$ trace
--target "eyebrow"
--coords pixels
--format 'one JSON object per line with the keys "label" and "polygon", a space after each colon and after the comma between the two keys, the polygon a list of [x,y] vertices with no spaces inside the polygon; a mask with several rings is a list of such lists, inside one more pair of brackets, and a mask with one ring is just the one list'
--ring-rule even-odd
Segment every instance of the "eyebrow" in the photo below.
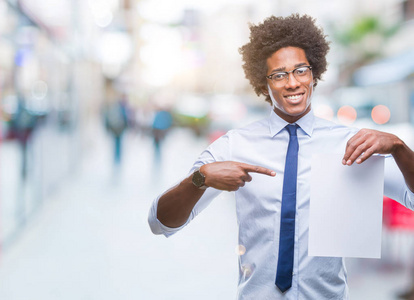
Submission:
{"label": "eyebrow", "polygon": [[[271,73],[272,74],[278,72],[284,72],[286,69],[286,67],[282,67],[274,69],[273,69]],[[302,66],[309,65],[306,63],[300,63],[295,65],[294,64],[294,69],[295,69]]]}

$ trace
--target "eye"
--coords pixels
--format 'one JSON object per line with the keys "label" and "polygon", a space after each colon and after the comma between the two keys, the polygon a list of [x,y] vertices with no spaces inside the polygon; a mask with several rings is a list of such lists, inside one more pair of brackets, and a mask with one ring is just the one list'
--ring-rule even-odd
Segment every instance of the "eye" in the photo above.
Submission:
{"label": "eye", "polygon": [[282,80],[286,78],[286,73],[282,72],[278,73],[276,73],[272,75],[272,79],[278,81]]}
{"label": "eye", "polygon": [[307,73],[308,69],[307,67],[301,67],[303,68],[299,68],[294,71],[297,75],[305,75]]}

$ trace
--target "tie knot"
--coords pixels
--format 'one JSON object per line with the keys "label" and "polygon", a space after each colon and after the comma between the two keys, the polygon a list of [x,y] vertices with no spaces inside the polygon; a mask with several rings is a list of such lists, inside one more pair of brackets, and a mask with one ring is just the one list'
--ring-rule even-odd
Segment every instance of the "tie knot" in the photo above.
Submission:
{"label": "tie knot", "polygon": [[290,124],[286,126],[286,128],[288,131],[290,136],[296,136],[297,134],[297,129],[298,125],[296,124]]}

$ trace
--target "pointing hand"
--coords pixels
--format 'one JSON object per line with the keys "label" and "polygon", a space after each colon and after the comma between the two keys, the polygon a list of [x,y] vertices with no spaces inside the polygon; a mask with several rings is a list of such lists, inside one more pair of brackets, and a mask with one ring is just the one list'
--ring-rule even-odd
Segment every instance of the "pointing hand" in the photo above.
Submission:
{"label": "pointing hand", "polygon": [[235,191],[244,186],[246,182],[250,182],[252,179],[250,172],[262,174],[270,176],[274,176],[277,174],[275,172],[266,168],[243,163],[239,162],[229,161],[225,161],[223,162],[216,162],[204,165],[200,168],[200,172],[205,176],[205,184],[210,187],[221,190],[231,191]]}

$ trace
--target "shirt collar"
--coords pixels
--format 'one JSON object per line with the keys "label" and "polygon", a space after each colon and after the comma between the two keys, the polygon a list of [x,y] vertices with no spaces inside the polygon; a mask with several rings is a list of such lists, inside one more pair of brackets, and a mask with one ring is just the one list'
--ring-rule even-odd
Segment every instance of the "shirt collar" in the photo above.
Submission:
{"label": "shirt collar", "polygon": [[[271,136],[273,137],[279,133],[285,126],[289,124],[289,123],[284,120],[277,115],[273,110],[271,110],[269,120],[269,127]],[[314,114],[312,108],[309,112],[297,121],[296,122],[304,132],[306,135],[311,136],[313,132],[314,124]]]}

